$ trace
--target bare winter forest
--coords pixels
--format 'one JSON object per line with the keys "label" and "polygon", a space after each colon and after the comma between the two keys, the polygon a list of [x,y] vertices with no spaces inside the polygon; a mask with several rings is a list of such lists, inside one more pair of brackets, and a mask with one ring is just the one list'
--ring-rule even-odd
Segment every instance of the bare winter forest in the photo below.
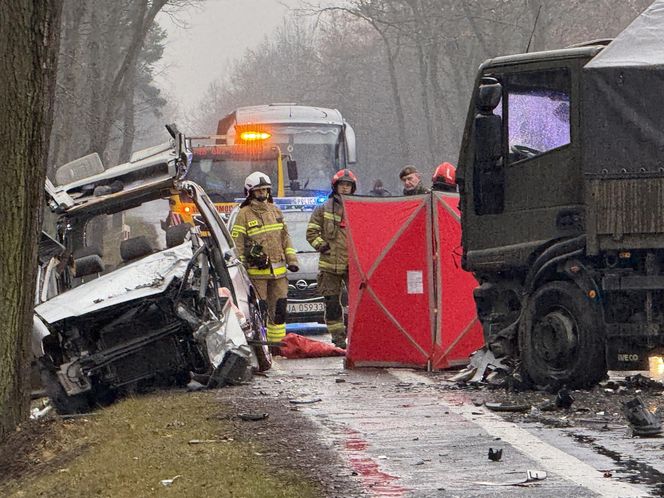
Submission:
{"label": "bare winter forest", "polygon": [[396,170],[411,162],[427,173],[443,160],[456,162],[470,88],[478,65],[487,58],[512,53],[558,48],[595,39],[613,37],[651,3],[647,0],[562,0],[554,3],[541,0],[364,0],[301,2],[274,32],[264,34],[264,40],[237,59],[223,78],[212,82],[195,108],[178,108],[154,83],[167,35],[155,19],[160,10],[175,18],[186,8],[205,9],[205,2],[188,0],[65,0],[49,173],[59,164],[96,150],[108,163],[126,160],[131,150],[163,140],[162,124],[177,119],[185,132],[214,133],[217,120],[237,106],[274,102],[289,102],[338,108],[357,131],[361,188],[365,192],[378,177],[392,190],[397,190]]}

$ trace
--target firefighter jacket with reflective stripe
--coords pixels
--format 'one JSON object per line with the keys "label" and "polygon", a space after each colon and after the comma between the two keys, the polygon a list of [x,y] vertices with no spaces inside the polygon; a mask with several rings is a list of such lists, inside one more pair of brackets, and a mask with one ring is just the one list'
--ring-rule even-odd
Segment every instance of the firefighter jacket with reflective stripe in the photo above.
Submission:
{"label": "firefighter jacket with reflective stripe", "polygon": [[335,194],[323,204],[315,209],[309,221],[306,236],[307,240],[316,251],[320,252],[327,244],[330,250],[320,254],[319,261],[319,270],[331,273],[342,274],[348,270],[348,260],[346,234],[346,227],[344,217],[343,207],[340,196]]}
{"label": "firefighter jacket with reflective stripe", "polygon": [[[253,199],[249,204],[241,208],[230,232],[240,253],[240,259],[246,267],[251,278],[269,279],[286,277],[287,265],[298,265],[296,251],[293,247],[281,210],[272,203],[258,201]],[[256,244],[262,246],[262,252],[268,259],[266,268],[259,268],[250,254],[253,248],[254,252],[259,252],[261,248],[255,248]]]}

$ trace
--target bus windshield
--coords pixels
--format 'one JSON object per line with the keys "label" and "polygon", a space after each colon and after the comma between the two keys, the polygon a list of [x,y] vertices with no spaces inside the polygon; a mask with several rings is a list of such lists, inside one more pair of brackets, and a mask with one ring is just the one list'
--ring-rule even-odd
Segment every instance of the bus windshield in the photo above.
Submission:
{"label": "bus windshield", "polygon": [[275,193],[278,179],[278,164],[276,159],[270,160],[232,160],[228,159],[220,160],[196,158],[192,161],[186,178],[202,186],[213,202],[232,202],[237,198],[244,197],[244,182],[247,176],[254,172],[259,171],[268,175],[272,182]]}

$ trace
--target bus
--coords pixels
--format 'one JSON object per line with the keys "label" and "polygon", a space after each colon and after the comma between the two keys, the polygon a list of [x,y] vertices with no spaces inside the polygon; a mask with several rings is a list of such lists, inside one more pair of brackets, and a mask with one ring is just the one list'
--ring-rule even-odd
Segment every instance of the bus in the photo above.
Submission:
{"label": "bus", "polygon": [[357,162],[356,141],[354,130],[344,119],[338,110],[285,103],[269,104],[237,108],[218,122],[217,136],[221,137],[219,143],[232,144],[247,144],[260,142],[266,145],[276,145],[289,159],[287,188],[291,191],[288,195],[307,196],[316,196],[323,192],[329,192],[331,178],[338,169],[348,168]]}
{"label": "bus", "polygon": [[[227,214],[237,205],[237,199],[244,197],[244,180],[251,172],[260,171],[267,174],[273,182],[273,196],[321,197],[329,193],[331,179],[335,172],[356,162],[356,146],[355,133],[338,110],[289,104],[270,104],[238,108],[219,121],[216,135],[189,137],[189,146],[193,153],[193,158],[186,178],[200,184],[212,199],[220,213]],[[171,197],[168,225],[183,223],[195,224],[196,219],[195,206],[181,195]]]}

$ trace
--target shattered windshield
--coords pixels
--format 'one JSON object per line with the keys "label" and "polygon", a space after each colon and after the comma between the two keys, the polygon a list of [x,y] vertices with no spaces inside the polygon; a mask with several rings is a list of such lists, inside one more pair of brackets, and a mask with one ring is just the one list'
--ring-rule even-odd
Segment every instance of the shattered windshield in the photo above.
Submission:
{"label": "shattered windshield", "polygon": [[[534,73],[528,72],[509,76],[507,83],[508,143],[514,160],[519,160],[536,156],[570,143],[570,74],[566,68]],[[496,109],[497,114],[502,114],[502,106]]]}

